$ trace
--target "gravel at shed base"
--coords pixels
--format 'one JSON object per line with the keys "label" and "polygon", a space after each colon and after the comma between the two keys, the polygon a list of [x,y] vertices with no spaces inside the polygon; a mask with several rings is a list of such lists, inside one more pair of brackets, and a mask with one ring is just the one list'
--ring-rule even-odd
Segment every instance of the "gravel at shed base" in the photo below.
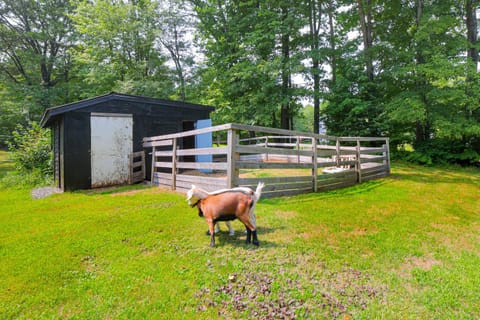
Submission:
{"label": "gravel at shed base", "polygon": [[36,188],[31,191],[32,198],[35,199],[39,199],[47,197],[53,194],[62,193],[64,192],[60,189],[55,187],[39,187],[41,188]]}

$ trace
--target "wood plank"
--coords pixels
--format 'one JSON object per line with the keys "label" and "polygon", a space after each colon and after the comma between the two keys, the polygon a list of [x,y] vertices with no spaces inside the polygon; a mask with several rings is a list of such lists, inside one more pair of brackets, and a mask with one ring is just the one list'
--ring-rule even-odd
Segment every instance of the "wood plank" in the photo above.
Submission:
{"label": "wood plank", "polygon": [[171,157],[173,154],[173,150],[170,150],[166,151],[155,151],[155,157]]}
{"label": "wood plank", "polygon": [[239,186],[248,185],[255,185],[255,186],[260,182],[264,182],[266,185],[271,184],[285,183],[298,182],[304,182],[313,180],[311,176],[291,176],[289,177],[276,177],[254,178],[240,178],[236,179],[236,185],[241,185]]}
{"label": "wood plank", "polygon": [[[188,162],[178,162],[177,164],[177,168],[182,169],[202,169],[223,170],[227,170],[227,164],[225,163],[210,163],[204,162],[206,163]],[[172,163],[170,162],[156,162],[154,163],[156,168],[172,168]]]}
{"label": "wood plank", "polygon": [[227,188],[231,188],[234,187],[234,182],[237,177],[239,173],[236,161],[239,159],[239,155],[236,150],[238,138],[237,132],[233,130],[229,130],[227,133],[227,149],[228,147],[227,156],[227,161],[226,165],[227,175]]}
{"label": "wood plank", "polygon": [[221,184],[226,185],[226,177],[220,177],[222,178],[214,177],[201,176],[187,175],[186,175],[181,174],[177,175],[177,180],[180,181],[185,181],[189,182],[193,181],[198,183],[199,182],[215,184]]}
{"label": "wood plank", "polygon": [[381,153],[383,153],[385,151],[384,148],[380,147],[375,148],[373,147],[362,147],[361,150],[361,154]]}
{"label": "wood plank", "polygon": [[325,162],[318,161],[317,167],[318,166],[319,168],[330,167],[336,167],[336,163],[335,161],[331,161]]}
{"label": "wood plank", "polygon": [[311,161],[312,165],[311,175],[312,181],[312,190],[313,192],[317,192],[317,188],[318,184],[317,185],[318,167],[318,155],[316,151],[317,151],[317,139],[312,138],[312,157]]}
{"label": "wood plank", "polygon": [[275,135],[296,136],[302,137],[304,138],[308,137],[312,138],[332,140],[336,137],[326,135],[316,134],[305,132],[274,128],[257,126],[246,125],[242,124],[232,123],[231,128],[239,130],[258,132],[266,133],[270,133]]}
{"label": "wood plank", "polygon": [[319,185],[318,187],[318,191],[322,191],[333,190],[351,186],[352,186],[358,183],[354,180],[350,181],[348,181],[340,182],[335,184],[323,185]]}
{"label": "wood plank", "polygon": [[227,124],[214,126],[205,128],[192,130],[173,134],[162,135],[158,136],[146,137],[143,138],[144,146],[146,142],[147,143],[160,140],[166,139],[170,139],[184,137],[212,132],[222,131],[227,130],[232,128],[232,123]]}
{"label": "wood plank", "polygon": [[361,158],[361,163],[378,162],[382,162],[387,159],[385,156],[374,156],[376,157]]}
{"label": "wood plank", "polygon": [[254,153],[258,153],[272,155],[270,154],[285,155],[290,155],[299,156],[297,155],[306,156],[312,156],[313,151],[297,150],[291,149],[273,148],[267,147],[269,148],[262,147],[242,145],[237,145],[236,148],[236,152],[241,153],[245,153],[249,154]]}
{"label": "wood plank", "polygon": [[[194,181],[193,185],[194,184],[198,187],[210,192],[221,189],[225,189],[227,185],[223,184],[215,184],[195,183]],[[177,181],[177,187],[188,189],[190,189],[192,185],[192,183],[187,181]]]}
{"label": "wood plank", "polygon": [[143,145],[144,148],[153,147],[166,146],[170,146],[173,144],[172,139],[167,139],[169,140],[161,140],[148,142],[144,142]]}
{"label": "wood plank", "polygon": [[171,171],[172,179],[172,189],[175,190],[176,188],[176,183],[177,165],[177,139],[175,138],[173,139],[172,156],[172,173]]}
{"label": "wood plank", "polygon": [[284,169],[307,168],[311,168],[311,164],[301,163],[274,163],[262,162],[264,163],[256,162],[252,162],[236,161],[235,164],[237,168],[242,169]]}
{"label": "wood plank", "polygon": [[227,147],[210,147],[212,148],[206,147],[208,148],[185,149],[182,149],[177,151],[177,155],[179,156],[200,155],[212,155],[227,154],[228,150]]}
{"label": "wood plank", "polygon": [[368,175],[364,177],[364,181],[367,181],[377,179],[383,178],[388,176],[389,175],[385,172],[380,172],[382,173],[372,174]]}
{"label": "wood plank", "polygon": [[262,193],[262,198],[270,198],[288,196],[293,196],[301,194],[310,193],[312,192],[312,188],[310,187],[311,188],[299,189],[287,190],[273,191]]}
{"label": "wood plank", "polygon": [[362,142],[373,141],[384,141],[388,138],[382,137],[338,137],[338,138],[340,141],[349,142],[364,141]]}
{"label": "wood plank", "polygon": [[320,175],[319,174],[317,179],[322,180],[329,179],[332,177],[340,177],[351,176],[355,176],[356,174],[356,173],[355,169],[347,169],[345,170],[340,172],[334,173],[324,173]]}
{"label": "wood plank", "polygon": [[364,169],[363,168],[363,173],[365,174],[369,174],[373,172],[387,172],[388,170],[388,166],[381,164],[383,165],[379,165],[372,167]]}
{"label": "wood plank", "polygon": [[[266,184],[264,188],[265,192],[275,191],[286,190],[302,189],[303,190],[308,189],[313,190],[312,185],[312,181],[310,181],[306,183],[305,182],[301,183],[297,183],[279,184]],[[251,186],[251,187],[254,191],[256,186]]]}

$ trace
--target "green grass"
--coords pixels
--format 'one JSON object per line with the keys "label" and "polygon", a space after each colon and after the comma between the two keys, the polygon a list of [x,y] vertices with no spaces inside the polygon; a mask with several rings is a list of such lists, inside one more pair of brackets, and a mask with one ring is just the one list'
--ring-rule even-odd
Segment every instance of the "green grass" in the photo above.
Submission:
{"label": "green grass", "polygon": [[[230,239],[223,224],[215,249],[209,248],[205,222],[186,204],[184,196],[155,188],[122,188],[106,191],[65,193],[34,201],[26,189],[0,189],[0,318],[54,319],[59,318],[88,319],[168,319],[265,318],[269,315],[278,318],[294,315],[298,318],[423,319],[471,319],[480,317],[480,190],[480,173],[477,169],[427,168],[394,162],[391,177],[336,191],[285,198],[261,200],[257,208],[260,248],[245,245],[242,225],[235,221],[236,236]],[[0,171],[8,168],[0,161]]]}

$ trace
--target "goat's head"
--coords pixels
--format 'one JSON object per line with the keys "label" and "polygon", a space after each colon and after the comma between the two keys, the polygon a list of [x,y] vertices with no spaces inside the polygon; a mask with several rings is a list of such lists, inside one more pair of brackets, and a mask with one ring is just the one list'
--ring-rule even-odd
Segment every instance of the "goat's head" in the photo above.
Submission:
{"label": "goat's head", "polygon": [[191,188],[187,193],[187,202],[191,208],[197,205],[200,200],[208,196],[208,193],[205,191],[199,188],[194,185],[193,184]]}

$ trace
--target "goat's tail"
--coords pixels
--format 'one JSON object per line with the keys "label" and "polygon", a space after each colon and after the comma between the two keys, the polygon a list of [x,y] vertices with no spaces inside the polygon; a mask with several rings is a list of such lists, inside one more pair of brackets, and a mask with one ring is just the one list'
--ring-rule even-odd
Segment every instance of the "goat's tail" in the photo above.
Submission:
{"label": "goat's tail", "polygon": [[259,182],[257,186],[256,190],[254,194],[255,198],[254,202],[256,202],[260,199],[261,195],[264,185],[264,183],[263,182]]}

